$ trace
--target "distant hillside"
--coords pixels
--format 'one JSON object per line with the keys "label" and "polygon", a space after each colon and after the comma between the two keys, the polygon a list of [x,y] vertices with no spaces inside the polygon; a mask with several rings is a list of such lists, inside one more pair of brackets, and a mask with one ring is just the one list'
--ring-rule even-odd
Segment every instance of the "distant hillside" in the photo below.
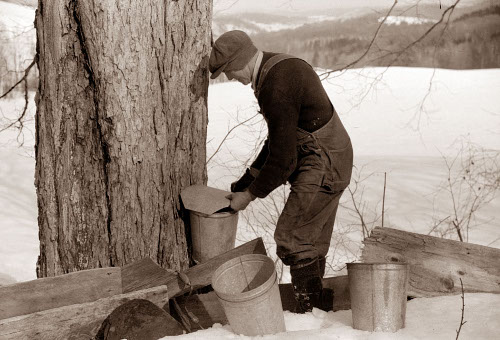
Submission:
{"label": "distant hillside", "polygon": [[[443,10],[436,6],[421,6],[418,13],[414,8],[403,13],[396,12],[387,20],[369,54],[357,66],[390,66],[435,67],[455,69],[500,68],[500,54],[498,50],[500,43],[500,6],[460,8],[455,12],[450,23],[443,34],[444,24],[440,25],[423,40],[400,55],[398,52],[420,37],[441,17]],[[342,67],[355,60],[364,53],[384,16],[379,13],[373,13],[361,16],[342,20],[330,20],[317,23],[308,23],[299,27],[272,32],[260,31],[251,35],[257,46],[263,50],[289,53],[303,58],[315,66],[330,69]]]}

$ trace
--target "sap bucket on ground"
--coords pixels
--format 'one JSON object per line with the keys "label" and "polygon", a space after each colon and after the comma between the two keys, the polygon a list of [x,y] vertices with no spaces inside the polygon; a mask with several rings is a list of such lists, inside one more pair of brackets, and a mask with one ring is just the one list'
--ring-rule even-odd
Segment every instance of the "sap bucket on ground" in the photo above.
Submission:
{"label": "sap bucket on ground", "polygon": [[353,328],[366,331],[396,332],[398,330],[405,327],[406,306],[407,298],[407,291],[409,272],[409,265],[402,263],[347,263],[351,305],[353,324]]}
{"label": "sap bucket on ground", "polygon": [[223,307],[230,325],[235,333],[251,336],[280,333],[286,331],[283,312],[276,271],[273,260],[265,255],[255,254],[248,254],[233,259],[221,265],[214,273],[212,279],[212,286]]}
{"label": "sap bucket on ground", "polygon": [[190,211],[191,236],[193,249],[192,258],[198,263],[202,263],[211,258],[228,251],[234,248],[237,229],[238,213],[234,211],[217,212],[213,214],[209,215],[194,211]]}

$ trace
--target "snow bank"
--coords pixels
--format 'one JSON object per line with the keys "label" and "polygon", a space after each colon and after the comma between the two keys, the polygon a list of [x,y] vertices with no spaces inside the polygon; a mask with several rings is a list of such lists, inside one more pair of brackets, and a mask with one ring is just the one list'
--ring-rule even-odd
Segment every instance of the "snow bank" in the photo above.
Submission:
{"label": "snow bank", "polygon": [[[353,329],[351,311],[325,312],[315,309],[312,313],[300,314],[285,312],[285,320],[287,332],[278,334],[259,337],[250,337],[234,334],[229,326],[214,325],[212,328],[174,337],[165,337],[164,340],[177,338],[185,340],[192,339],[284,339],[288,340],[317,339],[372,340],[416,340],[424,339],[429,340],[454,339],[461,320],[461,310],[462,302],[461,295],[430,298],[420,298],[409,301],[407,305],[406,327],[395,333],[375,332],[366,332]],[[497,339],[500,326],[500,294],[465,294],[465,323],[460,333],[460,340],[475,339]]]}

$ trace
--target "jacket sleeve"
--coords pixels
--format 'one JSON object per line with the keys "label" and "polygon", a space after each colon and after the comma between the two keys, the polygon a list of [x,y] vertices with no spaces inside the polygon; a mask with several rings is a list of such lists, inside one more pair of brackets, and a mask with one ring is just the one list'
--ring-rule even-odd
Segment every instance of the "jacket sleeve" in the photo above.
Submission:
{"label": "jacket sleeve", "polygon": [[263,167],[267,159],[269,152],[269,148],[268,150],[269,144],[269,138],[267,138],[264,143],[261,150],[254,161],[251,165],[251,169],[252,168],[259,170]]}
{"label": "jacket sleeve", "polygon": [[[254,195],[260,198],[266,197],[272,191],[280,185],[284,184],[296,167],[297,157],[296,145],[297,141],[296,132],[300,108],[300,102],[293,90],[287,91],[280,86],[274,84],[272,88],[263,88],[259,99],[261,107],[267,121],[268,129],[268,139],[264,147],[267,145],[267,156],[264,163],[260,169],[259,174],[250,186],[249,191]],[[258,157],[256,161],[265,153],[264,149]]]}

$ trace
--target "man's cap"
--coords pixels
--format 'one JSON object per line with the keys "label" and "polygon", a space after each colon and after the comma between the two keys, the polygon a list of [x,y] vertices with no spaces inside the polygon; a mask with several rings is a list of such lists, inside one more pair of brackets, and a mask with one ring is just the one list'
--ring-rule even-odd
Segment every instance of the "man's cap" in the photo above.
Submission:
{"label": "man's cap", "polygon": [[209,61],[209,69],[212,74],[210,79],[215,79],[224,71],[235,71],[243,69],[246,65],[258,51],[249,37],[245,32],[238,30],[233,30],[222,34],[215,42],[212,49]]}

